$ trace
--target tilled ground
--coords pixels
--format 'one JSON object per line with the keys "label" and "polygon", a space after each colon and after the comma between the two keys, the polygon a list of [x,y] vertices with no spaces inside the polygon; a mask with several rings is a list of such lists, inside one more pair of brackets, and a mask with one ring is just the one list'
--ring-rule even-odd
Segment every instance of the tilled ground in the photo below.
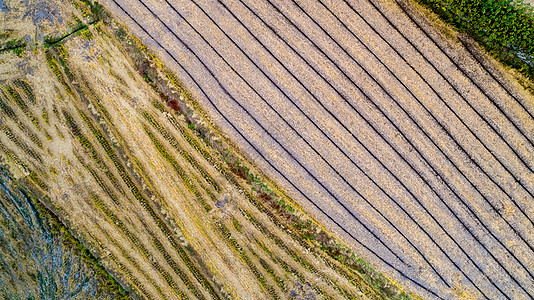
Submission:
{"label": "tilled ground", "polygon": [[426,297],[444,297],[470,295],[476,298],[534,298],[534,197],[534,99],[507,75],[502,73],[470,43],[452,33],[442,34],[408,5],[391,1],[363,0],[338,1],[226,0],[215,1],[199,0],[105,0],[104,4],[175,71],[220,127],[269,175],[296,199],[361,254],[404,286]]}
{"label": "tilled ground", "polygon": [[[239,149],[206,118],[206,114],[184,89],[176,77],[136,39],[131,36],[99,6],[90,2],[47,0],[42,6],[57,9],[60,19],[33,23],[24,17],[33,4],[11,1],[6,2],[11,9],[0,29],[2,46],[9,44],[5,38],[24,38],[28,43],[0,52],[0,163],[7,166],[12,177],[32,193],[19,192],[43,205],[66,226],[60,229],[65,236],[67,229],[84,245],[83,255],[94,254],[107,272],[121,283],[132,298],[155,299],[377,299],[385,298],[404,299],[408,296],[335,239],[241,155]],[[58,285],[44,277],[36,281],[32,266],[19,256],[17,236],[8,232],[12,226],[0,226],[1,249],[9,267],[0,280],[0,299],[16,297],[10,291],[23,291],[30,282],[45,282],[48,298],[59,297],[73,282],[69,276],[82,280],[79,273],[47,273],[64,278]],[[5,205],[19,204],[3,186],[0,195]],[[93,294],[96,289],[95,282],[84,278],[85,290]],[[0,223],[10,225],[9,211],[0,212]],[[58,263],[68,270],[69,259],[59,260],[54,257],[54,269]],[[32,281],[21,282],[18,278],[33,277]],[[10,239],[1,238],[10,233]]]}

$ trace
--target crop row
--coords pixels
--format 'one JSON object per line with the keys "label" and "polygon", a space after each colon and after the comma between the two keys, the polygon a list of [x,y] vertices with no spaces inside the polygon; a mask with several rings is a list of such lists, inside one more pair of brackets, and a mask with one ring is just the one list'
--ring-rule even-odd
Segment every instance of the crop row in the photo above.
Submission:
{"label": "crop row", "polygon": [[[107,239],[117,248],[118,248],[122,256],[136,269],[138,273],[143,275],[146,280],[151,284],[158,293],[159,297],[162,299],[167,299],[167,296],[163,293],[161,289],[154,281],[151,276],[147,276],[144,271],[142,271],[137,261],[131,256],[129,252],[124,249],[121,244],[98,225],[96,222],[95,225],[100,232],[104,234]],[[146,292],[143,294],[147,294]]]}
{"label": "crop row", "polygon": [[56,57],[58,62],[67,78],[72,85],[77,84],[75,75],[73,74],[68,66],[67,61],[68,57],[68,53],[64,45],[60,44],[59,44],[52,50],[48,50],[57,54]]}
{"label": "crop row", "polygon": [[[110,260],[117,265],[119,270],[128,280],[132,285],[136,288],[148,299],[154,299],[150,293],[146,289],[125,265],[120,262],[116,255],[106,249],[101,240],[94,235],[88,232],[89,235],[95,243],[99,246],[103,253],[106,253]],[[98,223],[94,223],[95,228],[101,233],[105,235],[107,239],[111,241],[114,246],[116,246],[127,259],[135,268],[140,274],[144,274],[140,269],[136,261],[132,259],[117,242],[117,241],[108,234]],[[166,299],[164,294],[161,299]]]}
{"label": "crop row", "polygon": [[145,125],[144,129],[147,134],[158,151],[167,161],[171,165],[175,171],[179,176],[182,182],[195,197],[206,211],[207,212],[211,211],[211,206],[209,206],[204,198],[193,184],[189,178],[186,173],[170,153],[166,150],[161,142],[151,133],[149,129]]}
{"label": "crop row", "polygon": [[[199,171],[203,177],[217,192],[221,191],[220,186],[206,170],[198,163],[194,157],[193,157],[179,145],[175,137],[171,134],[162,126],[156,122],[154,118],[144,111],[143,110],[142,114],[160,133],[185,159]],[[167,115],[172,124],[179,129],[184,137],[193,148],[202,154],[205,159],[211,159],[211,155],[206,151],[201,146],[183,127],[176,123],[176,121],[172,115]],[[201,189],[204,190],[213,201],[217,201],[217,198],[210,189],[206,188],[198,178],[194,175],[192,175],[195,182],[199,183]],[[155,102],[155,105],[164,112],[165,110],[163,106],[157,105],[160,102]],[[207,160],[211,163],[213,161]],[[205,152],[205,154],[200,152]]]}
{"label": "crop row", "polygon": [[143,117],[169,142],[187,162],[191,164],[202,176],[218,193],[222,190],[219,185],[207,171],[199,164],[197,160],[184,150],[179,144],[176,138],[162,126],[146,111],[142,111]]}
{"label": "crop row", "polygon": [[250,212],[240,209],[241,212],[259,231],[270,239],[274,241],[277,246],[278,246],[291,256],[298,263],[307,270],[313,273],[318,273],[317,269],[310,263],[305,259],[299,256],[296,252],[289,248],[285,242],[281,238],[274,234],[269,230],[253,216]]}
{"label": "crop row", "polygon": [[241,213],[263,234],[275,242],[276,245],[282,249],[291,257],[305,269],[312,273],[316,274],[339,291],[342,294],[346,295],[350,295],[350,293],[331,280],[322,272],[318,270],[309,262],[305,259],[300,256],[285,243],[281,238],[274,234],[269,230],[260,222],[249,212],[242,209],[240,209]]}
{"label": "crop row", "polygon": [[256,267],[252,261],[245,252],[244,250],[239,244],[236,239],[232,237],[230,232],[228,228],[222,222],[218,221],[214,223],[216,227],[227,243],[240,257],[243,260],[254,275],[260,284],[269,294],[272,299],[279,299],[279,297],[276,293],[274,287],[270,286],[265,278],[261,273]]}
{"label": "crop row", "polygon": [[183,137],[190,145],[192,147],[202,155],[204,159],[213,164],[215,164],[217,169],[219,169],[216,164],[216,161],[206,149],[181,125],[177,121],[172,114],[168,113],[164,106],[160,102],[156,101],[152,101],[153,106],[161,112],[166,115],[167,118],[174,127],[177,128]]}
{"label": "crop row", "polygon": [[41,156],[38,154],[14,134],[12,130],[6,125],[0,125],[0,128],[5,134],[15,145],[21,149],[27,154],[32,157],[36,160],[41,163],[43,163]]}
{"label": "crop row", "polygon": [[79,158],[81,164],[83,165],[86,170],[90,173],[97,183],[102,189],[110,198],[117,206],[120,206],[120,202],[117,196],[111,189],[102,179],[93,168],[81,162]]}
{"label": "crop row", "polygon": [[116,227],[126,235],[133,245],[135,245],[147,260],[151,262],[153,266],[161,275],[176,294],[178,296],[182,299],[187,299],[184,293],[178,286],[169,273],[167,273],[159,263],[151,258],[152,256],[142,243],[139,241],[135,235],[131,233],[121,220],[107,207],[100,198],[93,194],[92,193],[91,198],[93,202]]}
{"label": "crop row", "polygon": [[[305,276],[289,264],[284,260],[274,254],[265,244],[260,241],[255,237],[253,237],[255,242],[263,251],[267,255],[276,263],[280,265],[280,266],[286,273],[291,274],[297,278],[301,282],[308,282]],[[312,289],[322,296],[326,299],[334,299],[334,297],[328,294],[318,286],[312,283]]]}
{"label": "crop row", "polygon": [[49,67],[57,78],[65,90],[65,92],[69,95],[73,95],[72,89],[70,87],[66,81],[64,76],[59,67],[57,61],[53,56],[49,49],[45,53],[46,59]]}
{"label": "crop row", "polygon": [[[124,275],[132,285],[136,287],[144,296],[147,299],[154,299],[148,292],[146,289],[132,273],[126,266],[124,266],[112,252],[107,253],[107,254],[111,261],[116,264],[118,268]],[[161,299],[165,299],[167,298],[163,298]]]}
{"label": "crop row", "polygon": [[9,98],[13,99],[16,104],[31,121],[38,130],[39,128],[39,123],[38,119],[34,116],[30,110],[30,109],[24,100],[18,92],[12,87],[8,85],[4,85],[3,88],[5,92],[9,95]]}
{"label": "crop row", "polygon": [[63,115],[65,119],[65,122],[71,131],[83,147],[87,149],[91,156],[98,166],[105,168],[105,164],[92,144],[82,132],[78,125],[75,121],[73,117],[67,112],[63,110]]}
{"label": "crop row", "polygon": [[[103,167],[106,171],[105,172],[106,176],[117,190],[123,195],[125,195],[125,193],[121,187],[117,179],[113,174],[108,168],[104,161],[100,158],[98,154],[97,155],[95,161],[97,162],[99,166]],[[89,128],[90,130],[93,134],[99,141],[100,143],[100,139],[105,139],[101,133],[96,131],[96,129],[92,124],[87,115],[82,112],[83,111],[78,110],[79,114],[81,118]],[[117,162],[112,159],[113,163],[117,166],[118,160]],[[91,149],[91,153],[93,153],[92,151]]]}
{"label": "crop row", "polygon": [[26,96],[26,97],[32,104],[36,104],[36,98],[32,88],[30,84],[25,80],[18,78],[13,81],[16,87],[23,91]]}
{"label": "crop row", "polygon": [[265,271],[273,280],[283,292],[287,292],[288,289],[283,279],[282,279],[276,275],[275,271],[269,264],[269,263],[262,258],[250,247],[248,247],[248,251],[258,260]]}
{"label": "crop row", "polygon": [[135,183],[127,172],[109,143],[101,131],[96,128],[88,117],[83,112],[79,111],[81,117],[87,126],[99,142],[109,158],[114,164],[119,174],[134,196],[145,210],[149,213],[159,228],[168,239],[171,244],[190,271],[200,283],[210,294],[213,298],[218,299],[220,298],[206,278],[201,274],[184,249],[178,244],[173,236],[174,234],[167,226],[160,216],[156,213]]}
{"label": "crop row", "polygon": [[185,284],[190,291],[199,299],[205,299],[203,295],[191,281],[187,275],[170,256],[165,250],[161,242],[152,234],[153,243],[154,247],[162,254],[169,265],[173,270],[181,279]]}
{"label": "crop row", "polygon": [[11,118],[24,133],[28,135],[30,139],[35,145],[41,149],[43,148],[42,142],[41,141],[37,135],[33,132],[23,123],[17,117],[14,111],[4,100],[5,93],[3,91],[0,95],[0,108],[4,113],[6,115]]}
{"label": "crop row", "polygon": [[36,172],[32,170],[28,176],[29,179],[35,184],[45,191],[48,191],[49,188],[47,184],[43,182]]}
{"label": "crop row", "polygon": [[84,76],[81,76],[76,79],[82,83],[82,85],[80,86],[84,87],[90,91],[89,95],[86,95],[83,91],[82,89],[81,93],[85,96],[88,96],[92,101],[93,104],[98,108],[99,112],[103,115],[107,122],[110,127],[114,127],[114,124],[110,114],[103,104],[101,99],[95,93],[91,91],[91,86]]}
{"label": "crop row", "polygon": [[[118,190],[122,195],[125,195],[117,179],[109,169],[92,144],[85,135],[84,136],[74,119],[70,114],[65,111],[63,111],[64,116],[66,123],[74,135],[78,140],[89,152],[91,156],[97,165],[101,168],[105,170],[104,172],[114,188]],[[104,184],[101,178],[95,178],[100,186],[100,183]],[[116,197],[112,197],[115,203]],[[102,186],[102,187],[107,193],[106,188]]]}
{"label": "crop row", "polygon": [[14,152],[9,149],[2,143],[0,143],[0,150],[10,159],[23,170],[24,173],[28,173],[31,171],[30,170],[26,164],[26,163],[21,160]]}

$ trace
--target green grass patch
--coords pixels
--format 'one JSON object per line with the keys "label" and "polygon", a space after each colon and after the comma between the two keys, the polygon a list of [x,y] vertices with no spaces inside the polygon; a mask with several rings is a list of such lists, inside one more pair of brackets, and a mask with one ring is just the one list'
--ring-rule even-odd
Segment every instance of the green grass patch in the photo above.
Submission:
{"label": "green grass patch", "polygon": [[461,32],[467,33],[491,54],[502,62],[519,71],[529,78],[534,82],[534,16],[531,5],[515,0],[415,0],[433,11],[445,21]]}
{"label": "green grass patch", "polygon": [[4,53],[9,51],[14,53],[19,56],[23,53],[27,45],[25,38],[14,38],[0,44],[0,53]]}

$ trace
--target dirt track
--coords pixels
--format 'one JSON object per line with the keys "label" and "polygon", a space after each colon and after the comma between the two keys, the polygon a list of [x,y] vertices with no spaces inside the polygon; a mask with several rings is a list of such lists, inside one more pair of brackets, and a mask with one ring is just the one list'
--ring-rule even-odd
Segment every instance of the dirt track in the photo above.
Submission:
{"label": "dirt track", "polygon": [[424,297],[447,297],[465,292],[476,297],[520,299],[534,297],[534,197],[534,102],[532,96],[501,75],[488,73],[458,41],[445,38],[418,17],[416,25],[397,3],[389,1],[252,1],[240,0],[208,1],[152,0],[143,2],[106,0],[103,4],[159,54],[163,61],[180,76],[186,86],[211,114],[215,122],[246,151],[263,170],[363,256],[402,285]]}

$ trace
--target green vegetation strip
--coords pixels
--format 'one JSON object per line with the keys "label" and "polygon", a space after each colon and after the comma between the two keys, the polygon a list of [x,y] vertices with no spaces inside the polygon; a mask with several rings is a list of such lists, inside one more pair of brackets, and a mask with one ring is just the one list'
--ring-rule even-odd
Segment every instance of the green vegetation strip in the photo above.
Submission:
{"label": "green vegetation strip", "polygon": [[0,53],[4,53],[10,51],[18,55],[22,54],[27,45],[25,38],[14,38],[12,39],[7,41],[7,42],[0,44]]}
{"label": "green vegetation strip", "polygon": [[534,15],[531,6],[516,0],[416,0],[436,13],[445,21],[453,26],[461,32],[467,33],[477,41],[490,53],[502,62],[518,70],[534,81]]}
{"label": "green vegetation strip", "polygon": [[44,47],[47,48],[54,46],[72,35],[77,35],[75,34],[80,33],[83,35],[88,38],[90,38],[93,36],[91,34],[86,32],[88,30],[89,26],[94,24],[99,21],[98,20],[94,20],[87,24],[82,24],[84,23],[80,21],[82,20],[77,20],[76,24],[72,26],[71,31],[70,31],[59,36],[52,36],[48,35],[44,36]]}

